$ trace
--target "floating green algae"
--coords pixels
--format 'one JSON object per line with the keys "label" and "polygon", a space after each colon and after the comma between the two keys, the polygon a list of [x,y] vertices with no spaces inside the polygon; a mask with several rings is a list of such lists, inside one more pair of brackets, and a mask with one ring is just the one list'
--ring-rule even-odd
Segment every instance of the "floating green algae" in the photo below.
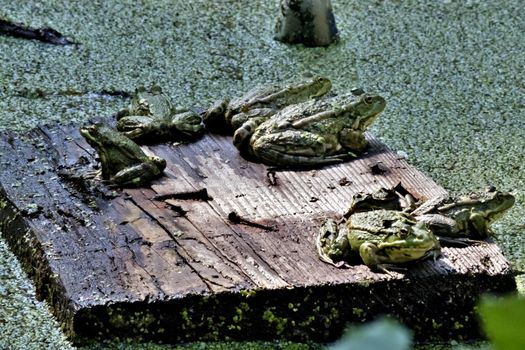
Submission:
{"label": "floating green algae", "polygon": [[[523,36],[525,13],[520,0],[508,0],[495,2],[442,0],[414,1],[332,1],[341,37],[339,44],[324,48],[307,49],[301,46],[288,46],[272,40],[278,1],[175,1],[160,0],[87,2],[46,0],[35,2],[1,2],[0,16],[35,27],[51,26],[81,45],[58,47],[39,42],[0,36],[0,129],[24,130],[42,123],[75,121],[82,122],[94,117],[110,116],[126,103],[126,98],[114,93],[133,91],[136,86],[157,83],[182,107],[204,107],[224,95],[237,95],[255,85],[307,74],[321,74],[332,78],[335,91],[344,91],[356,86],[382,94],[389,102],[386,111],[372,127],[372,132],[393,149],[407,152],[409,161],[452,192],[479,190],[490,184],[502,190],[513,190],[517,198],[516,206],[494,225],[496,239],[516,270],[525,272],[525,251],[521,236],[525,223],[524,208],[525,86],[521,72],[525,58],[525,40]],[[25,339],[36,348],[64,348],[68,346],[55,329],[55,324],[42,304],[36,303],[30,287],[11,256],[1,241],[0,281],[10,281],[8,306],[26,317],[0,317],[1,340],[16,348],[18,339]],[[13,287],[24,282],[25,288]]]}

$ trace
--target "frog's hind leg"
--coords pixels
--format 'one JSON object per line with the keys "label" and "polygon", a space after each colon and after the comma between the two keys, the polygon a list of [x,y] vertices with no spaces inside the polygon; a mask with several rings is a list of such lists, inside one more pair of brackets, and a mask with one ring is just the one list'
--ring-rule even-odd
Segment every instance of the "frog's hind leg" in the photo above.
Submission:
{"label": "frog's hind leg", "polygon": [[328,155],[333,151],[340,149],[339,145],[333,145],[327,142],[324,137],[309,132],[296,130],[286,130],[281,132],[262,136],[251,142],[251,153],[262,162],[268,165],[272,165],[285,166],[289,165],[298,166],[310,166],[331,164],[341,162],[345,160],[345,154]]}
{"label": "frog's hind leg", "polygon": [[161,169],[152,162],[144,162],[127,168],[122,170],[118,172],[108,180],[115,185],[125,187],[138,187],[143,185],[147,183],[153,179],[160,176],[163,169]]}
{"label": "frog's hind leg", "polygon": [[257,128],[261,123],[266,120],[262,118],[254,118],[249,120],[242,124],[242,126],[236,129],[233,136],[233,143],[239,150],[243,149]]}
{"label": "frog's hind leg", "polygon": [[264,150],[264,155],[262,158],[260,152],[257,156],[262,162],[268,165],[283,165],[302,166],[307,167],[309,166],[326,165],[344,162],[344,158],[338,156],[316,157],[310,157],[294,155],[287,154],[273,150]]}
{"label": "frog's hind leg", "polygon": [[247,143],[255,131],[258,126],[270,118],[274,113],[275,115],[275,110],[268,108],[260,108],[252,110],[245,113],[240,113],[234,116],[231,121],[232,126],[235,131],[233,137],[233,143],[239,150],[244,149]]}

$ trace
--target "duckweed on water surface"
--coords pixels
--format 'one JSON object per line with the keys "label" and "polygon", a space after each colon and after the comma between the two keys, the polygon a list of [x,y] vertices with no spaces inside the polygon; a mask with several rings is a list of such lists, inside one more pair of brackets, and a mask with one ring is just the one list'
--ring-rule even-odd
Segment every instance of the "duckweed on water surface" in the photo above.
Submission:
{"label": "duckweed on water surface", "polygon": [[[494,228],[498,242],[516,270],[525,272],[525,251],[523,247],[525,168],[525,87],[521,72],[525,60],[524,13],[521,0],[483,1],[366,1],[332,0],[341,39],[339,44],[325,48],[307,49],[301,46],[288,46],[272,40],[278,1],[217,1],[115,0],[99,2],[44,0],[24,3],[0,0],[0,16],[35,27],[49,25],[81,45],[63,47],[0,36],[0,128],[24,130],[41,123],[83,121],[93,117],[110,116],[128,102],[119,92],[131,92],[139,85],[159,84],[179,105],[203,107],[224,95],[236,95],[256,85],[312,73],[331,77],[337,92],[356,86],[381,93],[387,100],[387,109],[371,130],[392,148],[408,153],[409,161],[452,192],[479,190],[490,184],[502,190],[514,190],[517,204]],[[43,304],[36,302],[32,288],[4,243],[0,242],[0,277],[1,285],[0,328],[2,347],[23,348],[69,348]]]}

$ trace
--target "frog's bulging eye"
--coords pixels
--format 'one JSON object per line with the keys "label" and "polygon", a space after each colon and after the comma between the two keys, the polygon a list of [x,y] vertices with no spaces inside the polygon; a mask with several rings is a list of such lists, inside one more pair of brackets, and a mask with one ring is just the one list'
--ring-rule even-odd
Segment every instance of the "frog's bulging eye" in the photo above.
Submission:
{"label": "frog's bulging eye", "polygon": [[373,102],[373,98],[370,96],[365,96],[364,99],[363,99],[366,104],[371,104]]}

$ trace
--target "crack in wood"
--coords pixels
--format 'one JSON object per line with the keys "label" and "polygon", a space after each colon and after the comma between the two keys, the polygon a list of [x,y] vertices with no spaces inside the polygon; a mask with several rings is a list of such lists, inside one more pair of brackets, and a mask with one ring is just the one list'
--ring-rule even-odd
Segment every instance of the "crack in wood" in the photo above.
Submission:
{"label": "crack in wood", "polygon": [[[260,260],[260,267],[251,263],[249,264],[255,267],[256,271],[273,284],[281,286],[284,284],[286,285],[290,285],[279,273],[266,262],[265,258],[258,254],[250,242],[244,239],[241,234],[230,225],[228,224],[228,220],[221,213],[219,206],[213,201],[207,201],[207,206],[224,225],[237,237],[239,237],[239,242],[242,242],[249,250],[256,257]],[[220,256],[234,266],[239,266],[243,263],[232,258],[222,254],[224,250],[219,247],[204,234],[203,233],[203,238],[217,251]],[[182,152],[179,158],[184,166],[198,173],[194,168],[192,164],[188,163],[187,159]],[[250,276],[248,271],[240,270],[240,271],[249,281],[255,285],[258,285],[252,276]],[[192,180],[187,179],[183,172],[178,176],[191,186],[195,187]],[[203,231],[192,221],[190,221],[191,225],[200,232]],[[215,143],[216,146],[220,146],[215,138],[210,138],[209,140]],[[207,154],[207,149],[201,149],[197,152],[204,154]]]}
{"label": "crack in wood", "polygon": [[[184,251],[187,256],[191,256],[181,245],[177,243],[177,237],[173,235],[169,229],[153,215],[150,213],[132,197],[128,199],[148,217],[160,227],[177,245],[182,251]],[[206,277],[202,276],[200,273],[186,257],[180,254],[179,255],[185,263],[202,281],[207,287],[209,291],[213,290],[208,281]]]}

